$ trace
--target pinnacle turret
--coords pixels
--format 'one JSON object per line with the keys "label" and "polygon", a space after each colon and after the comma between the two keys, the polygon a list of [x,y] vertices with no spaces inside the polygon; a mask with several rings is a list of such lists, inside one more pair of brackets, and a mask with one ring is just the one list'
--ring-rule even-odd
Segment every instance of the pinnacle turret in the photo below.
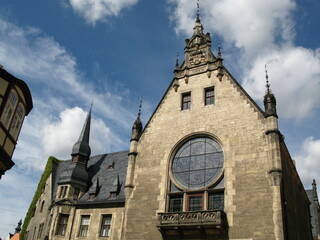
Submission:
{"label": "pinnacle turret", "polygon": [[267,115],[268,116],[276,116],[277,118],[276,103],[276,99],[274,95],[271,91],[270,87],[269,78],[267,70],[267,69],[266,65],[265,68],[266,76],[265,74],[266,82],[266,93],[264,97],[264,100],[265,112]]}
{"label": "pinnacle turret", "polygon": [[138,141],[140,137],[140,135],[142,131],[142,123],[140,118],[141,114],[142,103],[142,99],[141,97],[140,102],[139,109],[137,118],[133,125],[132,129],[132,133],[131,140],[132,142],[133,140]]}

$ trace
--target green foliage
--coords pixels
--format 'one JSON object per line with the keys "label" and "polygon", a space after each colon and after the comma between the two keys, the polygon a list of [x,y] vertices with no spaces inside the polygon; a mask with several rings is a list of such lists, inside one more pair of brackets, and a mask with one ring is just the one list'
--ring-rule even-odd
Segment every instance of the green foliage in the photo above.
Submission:
{"label": "green foliage", "polygon": [[37,202],[41,195],[45,187],[46,182],[52,171],[53,162],[56,163],[58,163],[62,161],[57,159],[56,158],[52,156],[50,157],[49,157],[43,173],[41,177],[40,181],[38,185],[32,201],[30,205],[26,216],[23,222],[22,230],[21,231],[20,236],[20,240],[23,240],[25,236],[27,228],[29,224],[31,219],[34,215],[36,208],[36,206]]}

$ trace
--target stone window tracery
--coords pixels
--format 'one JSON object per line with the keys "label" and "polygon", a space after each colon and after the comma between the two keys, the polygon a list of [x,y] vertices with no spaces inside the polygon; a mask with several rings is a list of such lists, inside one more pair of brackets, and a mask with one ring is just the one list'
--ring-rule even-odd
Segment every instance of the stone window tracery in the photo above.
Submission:
{"label": "stone window tracery", "polygon": [[168,203],[167,208],[169,212],[195,211],[224,209],[224,184],[223,173],[224,157],[222,149],[219,143],[212,138],[207,136],[200,136],[189,139],[180,146],[175,153],[172,159],[170,174],[171,179],[170,184],[170,189],[168,195]]}

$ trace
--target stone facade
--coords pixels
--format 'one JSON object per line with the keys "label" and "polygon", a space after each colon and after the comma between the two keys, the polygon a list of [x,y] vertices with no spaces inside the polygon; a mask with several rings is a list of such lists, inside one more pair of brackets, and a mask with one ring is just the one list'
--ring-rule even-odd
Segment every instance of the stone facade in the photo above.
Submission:
{"label": "stone facade", "polygon": [[[124,153],[116,153],[112,156],[97,156],[86,159],[84,155],[73,151],[72,160],[61,163],[52,175],[56,180],[51,182],[52,198],[45,191],[40,198],[51,204],[46,212],[35,214],[27,228],[29,232],[27,239],[36,239],[29,234],[39,225],[43,218],[41,214],[47,214],[46,229],[44,235],[51,239],[106,239],[102,232],[104,219],[111,220],[111,230],[108,234],[108,239],[117,240],[206,239],[245,239],[274,240],[295,239],[306,240],[311,239],[311,231],[308,199],[278,127],[275,98],[268,88],[265,98],[265,112],[256,104],[227,70],[223,67],[220,49],[216,57],[211,51],[211,43],[210,34],[205,34],[198,15],[192,38],[186,41],[185,60],[180,67],[177,62],[174,78],[146,126],[142,129],[140,118],[140,112],[134,125],[129,151]],[[81,173],[79,159],[83,159],[88,174]],[[66,220],[65,229],[61,232],[61,220],[64,216]],[[74,197],[77,186],[79,190],[79,196]],[[186,146],[190,147],[189,155],[182,155],[187,153]],[[73,176],[83,176],[81,181]],[[83,140],[80,136],[78,143],[81,145]],[[123,154],[128,155],[124,161]],[[82,180],[88,178],[88,182]]]}

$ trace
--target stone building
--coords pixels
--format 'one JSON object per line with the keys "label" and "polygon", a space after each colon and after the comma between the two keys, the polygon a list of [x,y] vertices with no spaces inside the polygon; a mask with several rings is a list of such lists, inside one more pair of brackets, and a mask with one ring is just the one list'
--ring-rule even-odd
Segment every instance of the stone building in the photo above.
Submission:
{"label": "stone building", "polygon": [[29,114],[33,106],[31,94],[29,89],[26,83],[20,79],[16,78],[5,70],[1,64],[0,66],[0,179],[5,172],[10,169],[14,166],[14,162],[12,160],[12,156],[17,142],[21,127],[25,117]]}
{"label": "stone building", "polygon": [[317,185],[315,180],[313,180],[312,187],[312,189],[310,189],[306,190],[310,203],[310,211],[311,219],[312,231],[313,239],[315,240],[319,240],[320,238],[320,227],[319,222],[320,212],[320,208],[317,191]]}
{"label": "stone building", "polygon": [[22,238],[30,240],[41,239],[85,239],[140,240],[181,239],[231,239],[235,240],[272,239],[308,240],[312,238],[310,221],[309,201],[278,126],[275,96],[271,93],[267,76],[267,89],[264,98],[264,111],[257,105],[223,65],[222,55],[219,47],[217,55],[212,54],[210,33],[205,34],[198,14],[192,37],[186,40],[184,61],[180,66],[177,60],[174,77],[147,124],[143,127],[140,118],[140,111],[133,125],[129,151],[91,156],[89,141],[91,110],[88,115],[81,133],[71,152],[71,160],[59,161],[50,157],[31,205],[22,230]]}

